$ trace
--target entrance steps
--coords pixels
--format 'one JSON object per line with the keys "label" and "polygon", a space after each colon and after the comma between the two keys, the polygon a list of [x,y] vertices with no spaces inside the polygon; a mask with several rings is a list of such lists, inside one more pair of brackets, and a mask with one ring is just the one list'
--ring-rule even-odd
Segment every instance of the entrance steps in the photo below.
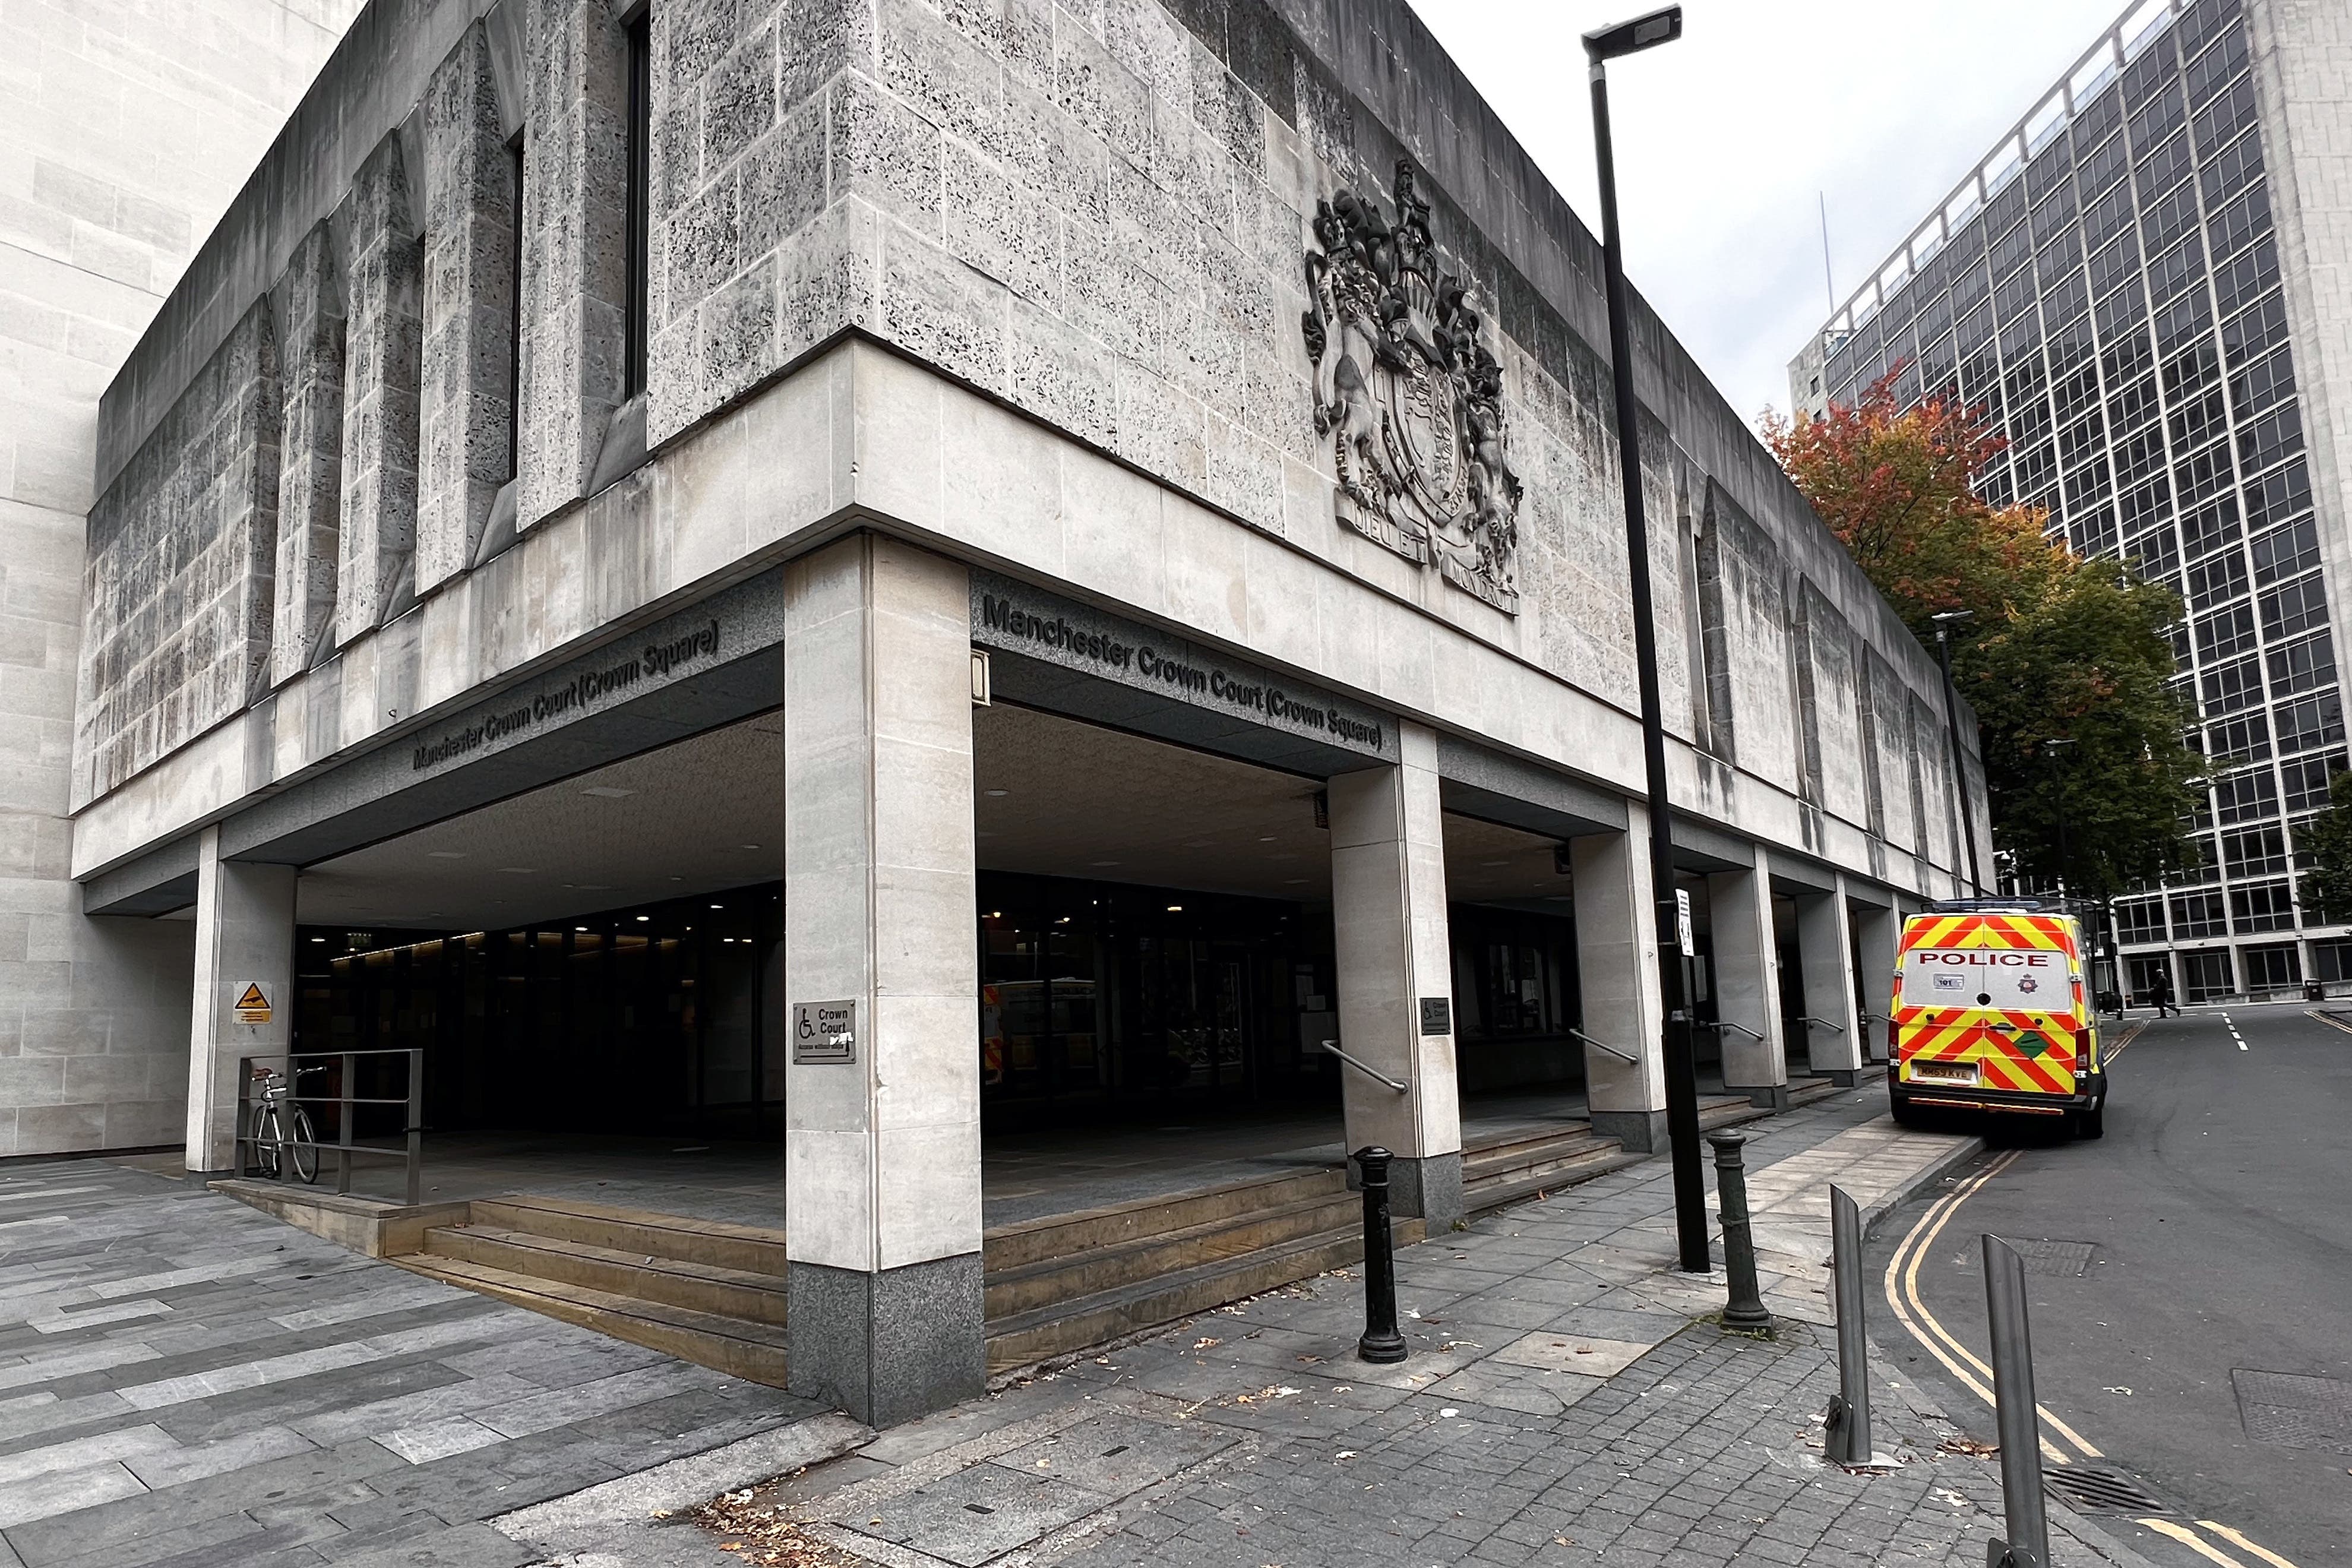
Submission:
{"label": "entrance steps", "polygon": [[421,1250],[388,1258],[403,1268],[753,1382],[786,1387],[784,1233],[530,1194],[470,1201],[463,1221],[424,1229]]}
{"label": "entrance steps", "polygon": [[[1337,1167],[999,1227],[984,1237],[987,1355],[991,1375],[1044,1362],[1360,1261],[1362,1255],[1361,1198],[1347,1187],[1345,1170]],[[1422,1220],[1396,1221],[1396,1245],[1417,1243],[1426,1233]]]}
{"label": "entrance steps", "polygon": [[1568,1121],[1544,1130],[1507,1133],[1465,1144],[1463,1158],[1463,1184],[1465,1212],[1475,1215],[1533,1198],[1641,1162],[1646,1156],[1626,1152],[1621,1140],[1594,1133],[1587,1121]]}

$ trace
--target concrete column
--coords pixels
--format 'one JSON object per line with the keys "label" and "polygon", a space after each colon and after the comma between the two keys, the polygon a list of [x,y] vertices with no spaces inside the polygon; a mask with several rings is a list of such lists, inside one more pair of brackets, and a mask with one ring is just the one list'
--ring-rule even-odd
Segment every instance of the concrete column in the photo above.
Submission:
{"label": "concrete column", "polygon": [[793,1051],[785,1070],[789,1360],[793,1390],[882,1427],[982,1393],[984,1378],[974,856],[968,580],[963,567],[890,541],[861,534],[793,564],[787,576],[785,641],[785,1002]]}
{"label": "concrete column", "polygon": [[1816,1074],[1825,1074],[1843,1087],[1856,1082],[1862,1065],[1860,1022],[1855,1005],[1855,987],[1843,878],[1840,875],[1834,891],[1797,897],[1798,935],[1806,1015],[1836,1025],[1834,1029],[1809,1023],[1810,1060]]}
{"label": "concrete column", "polygon": [[1348,1149],[1379,1143],[1398,1156],[1391,1175],[1392,1209],[1441,1227],[1462,1216],[1461,1132],[1454,1049],[1444,844],[1434,733],[1420,725],[1401,724],[1402,763],[1337,775],[1328,781],[1339,1045],[1352,1056],[1408,1088],[1402,1095],[1351,1068],[1341,1068]]}
{"label": "concrete column", "polygon": [[1714,953],[1717,1012],[1721,1023],[1722,1068],[1727,1092],[1747,1094],[1754,1104],[1785,1110],[1790,1097],[1786,1047],[1779,998],[1779,964],[1768,859],[1759,845],[1754,868],[1709,874],[1707,883]]}
{"label": "concrete column", "polygon": [[[284,1052],[290,1044],[296,868],[290,866],[221,860],[218,827],[206,827],[200,836],[185,1145],[186,1169],[224,1175],[236,1168],[234,1144],[240,1058]],[[250,985],[258,985],[270,1009],[267,1024],[240,1022],[237,1004]]]}
{"label": "concrete column", "polygon": [[1864,1007],[1877,1017],[1863,1019],[1864,1038],[1859,1055],[1863,1064],[1882,1063],[1886,1059],[1885,1019],[1891,1010],[1903,917],[1895,907],[1856,904],[1851,912],[1860,960],[1859,981]]}
{"label": "concrete column", "polygon": [[1584,1068],[1593,1131],[1622,1140],[1627,1149],[1644,1152],[1664,1147],[1666,1139],[1662,1031],[1663,1013],[1657,970],[1657,947],[1645,810],[1630,803],[1627,832],[1577,837],[1570,841],[1584,1032],[1637,1058],[1632,1065],[1587,1045]]}

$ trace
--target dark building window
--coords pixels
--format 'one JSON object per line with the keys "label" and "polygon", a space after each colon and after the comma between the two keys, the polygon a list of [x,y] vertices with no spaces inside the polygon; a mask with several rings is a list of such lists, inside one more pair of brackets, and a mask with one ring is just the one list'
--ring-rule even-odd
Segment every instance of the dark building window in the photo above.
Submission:
{"label": "dark building window", "polygon": [[2176,937],[2184,939],[2223,934],[2226,931],[2223,900],[2220,893],[2195,893],[2174,896],[2170,901],[2172,924]]}
{"label": "dark building window", "polygon": [[2277,696],[2288,696],[2331,684],[2336,679],[2330,635],[2325,628],[2305,638],[2271,649],[2267,655],[2272,686]]}
{"label": "dark building window", "polygon": [[2283,795],[2285,809],[2291,812],[2319,808],[2329,805],[2329,785],[2335,774],[2347,768],[2347,756],[2340,752],[2298,759],[2282,764]]}
{"label": "dark building window", "polygon": [[2294,916],[2290,885],[2283,881],[2231,889],[2231,923],[2239,932],[2254,932],[2293,929]]}
{"label": "dark building window", "polygon": [[2166,934],[2164,906],[2160,900],[2119,901],[2114,908],[2120,940],[2126,942],[2161,942]]}
{"label": "dark building window", "polygon": [[651,109],[650,14],[641,13],[627,27],[626,269],[626,335],[624,396],[634,397],[646,389],[650,329],[648,309]]}
{"label": "dark building window", "polygon": [[2278,749],[2282,755],[2341,742],[2345,737],[2340,695],[2330,691],[2280,706],[2275,711]]}
{"label": "dark building window", "polygon": [[2214,784],[2213,795],[2218,820],[2224,825],[2275,816],[2279,806],[2275,779],[2267,768],[2226,777]]}

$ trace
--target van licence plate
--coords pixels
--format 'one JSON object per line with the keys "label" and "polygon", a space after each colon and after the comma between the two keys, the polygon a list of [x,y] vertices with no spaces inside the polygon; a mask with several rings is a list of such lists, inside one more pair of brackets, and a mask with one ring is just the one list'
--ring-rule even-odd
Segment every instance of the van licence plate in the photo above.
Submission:
{"label": "van licence plate", "polygon": [[1972,1087],[1979,1083],[1979,1068],[1973,1062],[1949,1062],[1915,1061],[1911,1067],[1912,1081]]}

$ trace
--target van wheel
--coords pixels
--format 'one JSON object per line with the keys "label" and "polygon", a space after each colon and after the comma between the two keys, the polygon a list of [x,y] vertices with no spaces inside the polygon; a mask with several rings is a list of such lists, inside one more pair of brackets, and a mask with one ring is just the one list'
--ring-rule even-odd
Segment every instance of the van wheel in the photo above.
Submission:
{"label": "van wheel", "polygon": [[1918,1129],[1924,1124],[1924,1115],[1905,1098],[1891,1098],[1891,1111],[1893,1118],[1897,1124],[1907,1129]]}
{"label": "van wheel", "polygon": [[2089,1110],[2080,1113],[2076,1119],[2075,1131],[2079,1137],[2089,1141],[2103,1138],[2105,1100],[2103,1096]]}

